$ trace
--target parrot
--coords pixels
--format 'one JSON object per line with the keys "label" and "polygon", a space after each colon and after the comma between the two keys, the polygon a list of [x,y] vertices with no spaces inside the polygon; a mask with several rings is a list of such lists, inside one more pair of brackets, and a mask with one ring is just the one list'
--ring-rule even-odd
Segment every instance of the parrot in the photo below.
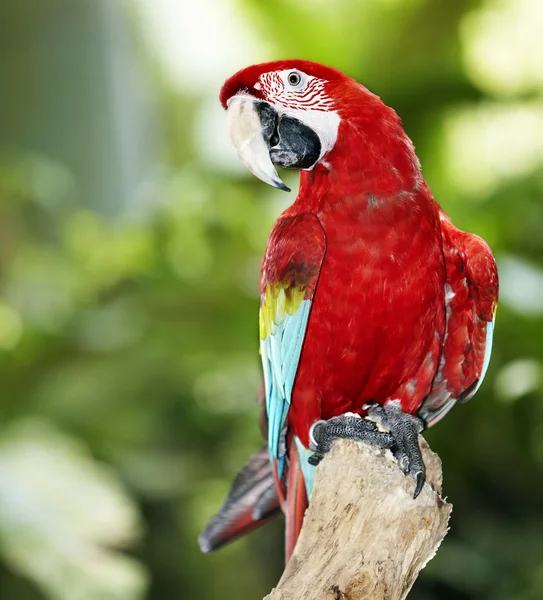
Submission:
{"label": "parrot", "polygon": [[391,450],[403,472],[414,479],[414,499],[425,485],[425,467],[419,445],[419,434],[442,419],[454,405],[469,400],[481,386],[489,365],[498,297],[498,272],[491,249],[481,237],[458,229],[434,198],[422,174],[414,146],[395,111],[360,83],[335,68],[297,58],[252,65],[229,77],[219,91],[230,139],[241,161],[255,177],[280,190],[289,191],[275,167],[299,170],[300,184],[296,200],[281,214],[272,229],[261,266],[259,328],[263,383],[260,394],[267,447],[258,452],[240,472],[224,505],[199,538],[201,550],[209,551],[251,530],[283,511],[286,516],[286,557],[288,562],[296,543],[311,496],[316,468],[337,438],[353,439]]}

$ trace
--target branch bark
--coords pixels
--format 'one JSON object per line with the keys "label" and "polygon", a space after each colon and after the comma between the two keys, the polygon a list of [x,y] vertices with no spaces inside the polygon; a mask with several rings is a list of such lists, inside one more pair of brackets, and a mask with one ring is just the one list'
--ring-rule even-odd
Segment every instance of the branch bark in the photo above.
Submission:
{"label": "branch bark", "polygon": [[453,507],[441,498],[442,473],[440,458],[432,452],[423,438],[419,438],[427,472],[427,482],[418,498],[413,500],[415,481],[401,472],[391,453],[368,445],[337,439],[331,451],[318,467],[310,505],[306,513],[303,527],[294,552],[277,586],[264,600],[401,600],[405,599],[421,569],[432,559],[447,531],[447,524]]}

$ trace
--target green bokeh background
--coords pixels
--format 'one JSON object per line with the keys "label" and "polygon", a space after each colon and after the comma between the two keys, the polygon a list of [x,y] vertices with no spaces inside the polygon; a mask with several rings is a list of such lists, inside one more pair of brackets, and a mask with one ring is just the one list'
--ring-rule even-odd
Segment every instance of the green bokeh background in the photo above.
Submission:
{"label": "green bokeh background", "polygon": [[[543,596],[543,98],[543,6],[539,0],[344,0],[332,1],[182,0],[4,0],[0,9],[0,553],[0,600],[170,600],[187,598],[254,600],[267,594],[282,570],[282,523],[278,521],[210,556],[199,553],[196,536],[221,502],[236,471],[261,443],[254,399],[260,376],[257,342],[258,268],[273,220],[293,197],[265,186],[240,168],[227,145],[224,118],[216,98],[222,81],[239,68],[263,60],[290,57],[313,59],[339,68],[361,81],[397,110],[417,148],[427,182],[457,225],[484,236],[497,254],[502,284],[493,358],[485,382],[474,401],[457,409],[425,436],[443,459],[446,495],[454,505],[450,534],[409,595],[412,600],[540,600]],[[296,187],[296,174],[285,173],[288,184]]]}

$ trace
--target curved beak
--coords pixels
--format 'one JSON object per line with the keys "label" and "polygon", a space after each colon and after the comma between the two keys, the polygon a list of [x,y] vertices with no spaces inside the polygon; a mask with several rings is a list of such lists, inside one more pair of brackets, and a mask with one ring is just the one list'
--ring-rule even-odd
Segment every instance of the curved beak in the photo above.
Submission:
{"label": "curved beak", "polygon": [[270,157],[271,142],[277,127],[278,116],[275,110],[267,103],[246,95],[235,95],[228,101],[227,116],[228,129],[231,142],[243,164],[257,177],[268,184],[287,192],[291,190],[281,180]]}

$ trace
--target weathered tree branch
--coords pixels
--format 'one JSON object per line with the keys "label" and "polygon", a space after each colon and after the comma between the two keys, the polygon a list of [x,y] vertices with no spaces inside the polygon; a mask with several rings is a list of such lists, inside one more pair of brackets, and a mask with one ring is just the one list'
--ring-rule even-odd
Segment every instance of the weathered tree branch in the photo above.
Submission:
{"label": "weathered tree branch", "polygon": [[339,439],[317,470],[312,498],[296,548],[278,584],[264,600],[404,600],[420,571],[435,554],[447,531],[447,525],[452,507],[441,498],[441,463],[438,456],[432,452],[424,440],[419,437],[427,472],[427,482],[418,498],[413,500],[414,480],[403,474],[389,451],[384,451],[368,445]]}

